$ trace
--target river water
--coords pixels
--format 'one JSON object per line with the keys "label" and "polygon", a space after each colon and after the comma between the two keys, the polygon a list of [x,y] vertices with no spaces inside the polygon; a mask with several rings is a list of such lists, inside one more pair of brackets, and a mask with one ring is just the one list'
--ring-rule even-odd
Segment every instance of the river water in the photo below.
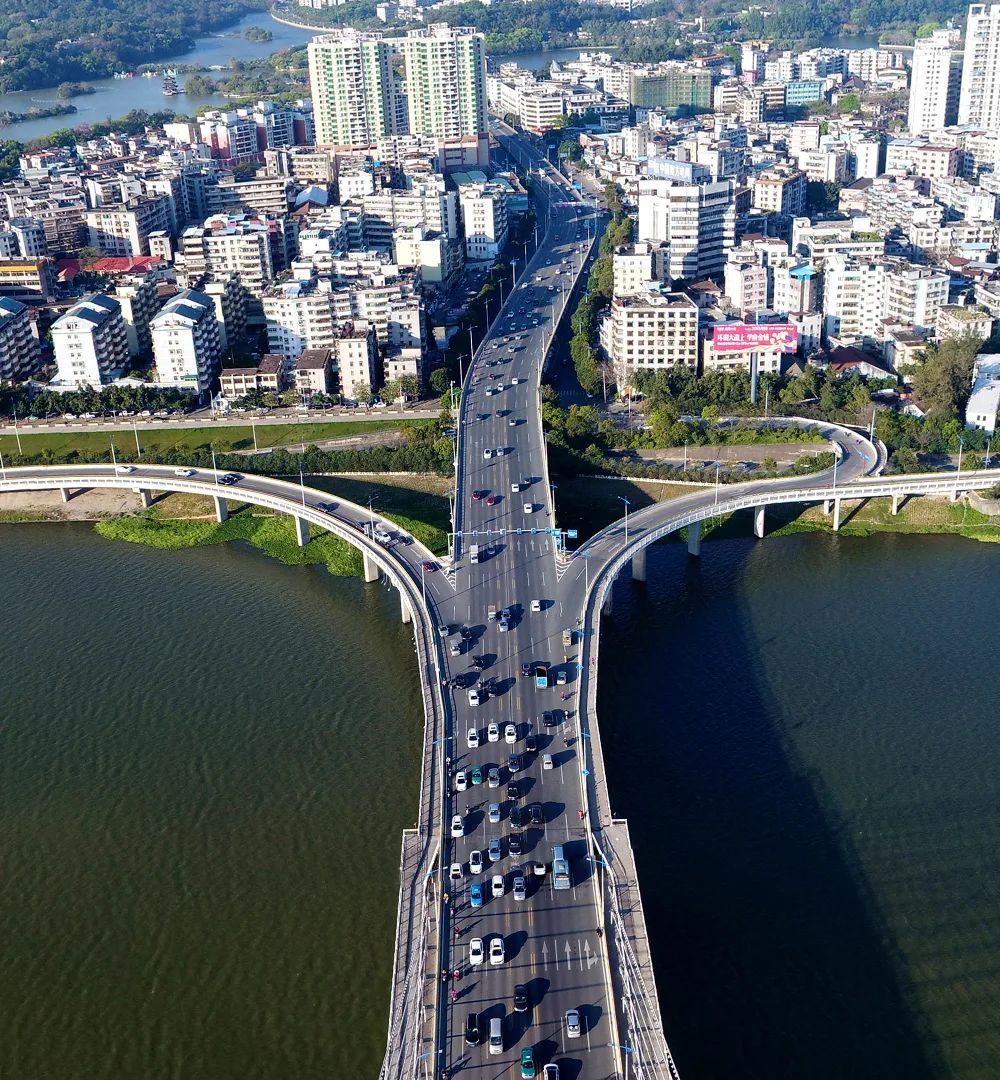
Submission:
{"label": "river water", "polygon": [[[416,815],[421,714],[411,638],[399,622],[395,595],[315,568],[287,568],[242,545],[168,553],[101,540],[85,525],[0,526],[0,589],[7,613],[0,748],[0,889],[5,945],[0,974],[0,1028],[5,1080],[283,1080],[376,1075],[384,1045],[401,832]],[[668,1033],[684,1079],[994,1078],[1000,1054],[1000,867],[1000,754],[993,647],[1000,549],[955,538],[881,536],[863,540],[817,536],[706,542],[699,562],[675,544],[650,550],[648,586],[618,583],[602,651],[600,706],[614,810],[630,818]]]}

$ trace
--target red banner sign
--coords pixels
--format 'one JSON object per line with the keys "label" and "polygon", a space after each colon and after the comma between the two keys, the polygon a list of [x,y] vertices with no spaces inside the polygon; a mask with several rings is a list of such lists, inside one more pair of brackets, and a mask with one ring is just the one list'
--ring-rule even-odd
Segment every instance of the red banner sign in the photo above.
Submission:
{"label": "red banner sign", "polygon": [[733,324],[713,327],[713,350],[718,353],[753,350],[778,350],[786,353],[795,352],[798,344],[798,327],[792,324]]}

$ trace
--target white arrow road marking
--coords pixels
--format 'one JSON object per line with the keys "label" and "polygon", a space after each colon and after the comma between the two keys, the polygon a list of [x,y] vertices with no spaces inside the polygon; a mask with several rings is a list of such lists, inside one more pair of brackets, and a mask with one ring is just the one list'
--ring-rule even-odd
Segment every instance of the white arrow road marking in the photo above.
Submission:
{"label": "white arrow road marking", "polygon": [[557,939],[554,939],[554,947],[553,951],[555,962],[555,967],[558,972],[559,969],[559,952],[558,948]]}
{"label": "white arrow road marking", "polygon": [[591,969],[594,966],[599,963],[599,957],[596,951],[592,954],[590,950],[589,941],[584,941],[584,951],[586,958],[587,970]]}
{"label": "white arrow road marking", "polygon": [[572,951],[568,938],[565,943],[565,952],[567,968],[571,968],[571,953]]}
{"label": "white arrow road marking", "polygon": [[542,958],[543,966],[544,970],[548,971],[548,947],[546,942],[543,942],[541,951],[542,953]]}

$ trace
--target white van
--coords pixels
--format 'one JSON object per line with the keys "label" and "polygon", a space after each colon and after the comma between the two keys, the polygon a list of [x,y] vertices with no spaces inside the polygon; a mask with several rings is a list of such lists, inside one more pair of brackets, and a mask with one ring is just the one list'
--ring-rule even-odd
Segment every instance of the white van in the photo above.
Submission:
{"label": "white van", "polygon": [[490,1019],[489,1034],[489,1055],[499,1055],[503,1053],[503,1022],[501,1017],[494,1017]]}

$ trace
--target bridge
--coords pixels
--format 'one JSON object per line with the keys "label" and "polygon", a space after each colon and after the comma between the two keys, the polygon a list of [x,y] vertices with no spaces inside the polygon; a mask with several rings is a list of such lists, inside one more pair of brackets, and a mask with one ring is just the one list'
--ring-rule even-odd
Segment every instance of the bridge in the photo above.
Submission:
{"label": "bridge", "polygon": [[[614,816],[606,782],[596,703],[601,611],[615,579],[630,562],[634,577],[644,577],[647,545],[685,528],[690,552],[698,554],[701,523],[746,508],[762,536],[767,506],[823,502],[838,526],[844,500],[948,494],[985,489],[1000,481],[1000,470],[880,477],[884,454],[860,433],[830,425],[824,431],[836,446],[837,466],[823,473],[699,489],[678,499],[644,508],[605,528],[568,557],[560,550],[539,409],[540,376],[554,328],[590,255],[587,223],[594,211],[573,201],[564,179],[499,124],[500,142],[540,170],[533,195],[548,212],[545,236],[478,349],[466,377],[458,420],[454,547],[448,566],[368,509],[306,485],[249,474],[227,487],[214,470],[148,465],[84,465],[7,468],[0,473],[0,491],[101,488],[136,489],[148,504],[155,491],[179,491],[211,497],[222,521],[235,501],[261,506],[291,516],[301,545],[322,528],[361,549],[366,582],[384,577],[400,592],[402,616],[414,629],[426,717],[417,825],[404,835],[385,1078],[511,1074],[526,1049],[537,1064],[558,1063],[564,1078],[678,1077],[664,1032],[627,823]],[[475,1012],[482,1040],[470,1046],[465,1024]],[[490,1020],[500,1020],[498,1053],[487,1046]],[[396,536],[389,544],[377,542],[375,525]]]}

